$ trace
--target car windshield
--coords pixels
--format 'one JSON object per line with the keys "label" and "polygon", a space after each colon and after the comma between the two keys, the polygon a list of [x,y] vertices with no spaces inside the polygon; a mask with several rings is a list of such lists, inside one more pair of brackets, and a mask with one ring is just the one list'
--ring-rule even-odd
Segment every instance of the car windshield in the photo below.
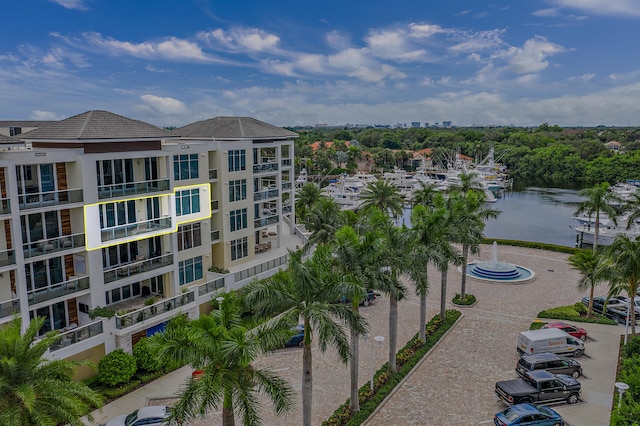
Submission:
{"label": "car windshield", "polygon": [[518,411],[512,408],[507,408],[503,413],[503,414],[508,421],[513,421],[517,420],[520,416],[520,413],[516,412]]}
{"label": "car windshield", "polygon": [[137,417],[138,409],[130,414],[125,418],[125,423],[124,421],[125,426],[131,426],[137,419]]}
{"label": "car windshield", "polygon": [[538,406],[538,410],[543,413],[550,417],[553,417],[554,415],[552,411],[548,408],[544,406]]}

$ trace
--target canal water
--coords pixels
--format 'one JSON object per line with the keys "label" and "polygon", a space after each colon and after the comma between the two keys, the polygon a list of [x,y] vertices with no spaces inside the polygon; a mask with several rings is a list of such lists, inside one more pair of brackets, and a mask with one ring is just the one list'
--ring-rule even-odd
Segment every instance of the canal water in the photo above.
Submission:
{"label": "canal water", "polygon": [[[576,233],[572,228],[576,223],[571,219],[583,198],[579,196],[577,190],[553,188],[533,187],[527,187],[520,190],[507,192],[494,203],[487,204],[489,207],[501,212],[497,219],[491,219],[487,222],[484,234],[489,238],[522,240],[526,241],[541,242],[574,247],[576,242]],[[410,211],[405,211],[403,221],[410,227]]]}

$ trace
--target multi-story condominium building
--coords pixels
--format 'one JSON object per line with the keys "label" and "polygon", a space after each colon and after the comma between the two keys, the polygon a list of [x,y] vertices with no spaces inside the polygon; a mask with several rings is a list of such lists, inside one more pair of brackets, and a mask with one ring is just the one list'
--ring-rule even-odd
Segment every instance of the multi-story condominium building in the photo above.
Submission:
{"label": "multi-story condominium building", "polygon": [[[300,242],[294,235],[293,140],[295,133],[251,118],[223,117],[199,122],[171,131],[104,111],[91,111],[14,136],[0,136],[0,324],[19,314],[25,319],[40,316],[46,318],[41,333],[56,329],[62,332],[59,342],[51,348],[50,358],[81,358],[96,361],[117,347],[129,351],[138,340],[163,328],[168,320],[183,312],[194,318],[210,310],[211,301],[221,290],[237,288],[250,279],[274,272],[286,262],[286,248]],[[110,308],[116,314],[110,318],[95,316],[96,308]]]}

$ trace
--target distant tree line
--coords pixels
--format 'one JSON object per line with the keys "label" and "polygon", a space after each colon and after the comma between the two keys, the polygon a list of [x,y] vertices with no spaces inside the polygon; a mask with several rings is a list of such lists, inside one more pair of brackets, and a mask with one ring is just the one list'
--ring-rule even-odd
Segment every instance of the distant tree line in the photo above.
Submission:
{"label": "distant tree line", "polygon": [[[346,171],[355,171],[356,160],[369,156],[379,169],[390,169],[394,166],[409,169],[411,152],[431,147],[433,163],[446,165],[446,161],[458,152],[480,161],[488,153],[490,146],[494,147],[496,160],[508,167],[510,174],[517,183],[525,185],[537,184],[546,186],[578,188],[588,187],[601,182],[615,182],[640,178],[640,128],[564,128],[546,123],[534,128],[503,127],[499,128],[411,128],[401,129],[379,128],[351,129],[319,129],[300,131],[296,144],[297,167],[306,167],[310,172],[327,173],[336,165]],[[622,153],[611,152],[604,144],[611,141],[621,142],[623,149]],[[314,153],[311,147],[312,142],[335,142],[328,148],[321,147]],[[344,141],[351,141],[349,147]]]}

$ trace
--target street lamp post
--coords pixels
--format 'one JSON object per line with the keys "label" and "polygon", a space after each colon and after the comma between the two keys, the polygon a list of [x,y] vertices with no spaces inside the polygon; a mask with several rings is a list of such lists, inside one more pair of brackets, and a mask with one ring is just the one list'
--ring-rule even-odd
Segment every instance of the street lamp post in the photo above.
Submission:
{"label": "street lamp post", "polygon": [[[630,306],[631,305],[627,306],[626,321],[625,332],[624,341],[624,345],[628,344],[627,343],[627,340],[630,316]],[[634,301],[630,302],[633,303],[633,302]]]}
{"label": "street lamp post", "polygon": [[378,335],[374,337],[374,341],[369,342],[371,349],[371,371],[370,384],[370,388],[373,392],[374,387],[375,365],[375,351],[376,347],[380,346],[385,339],[383,336]]}

